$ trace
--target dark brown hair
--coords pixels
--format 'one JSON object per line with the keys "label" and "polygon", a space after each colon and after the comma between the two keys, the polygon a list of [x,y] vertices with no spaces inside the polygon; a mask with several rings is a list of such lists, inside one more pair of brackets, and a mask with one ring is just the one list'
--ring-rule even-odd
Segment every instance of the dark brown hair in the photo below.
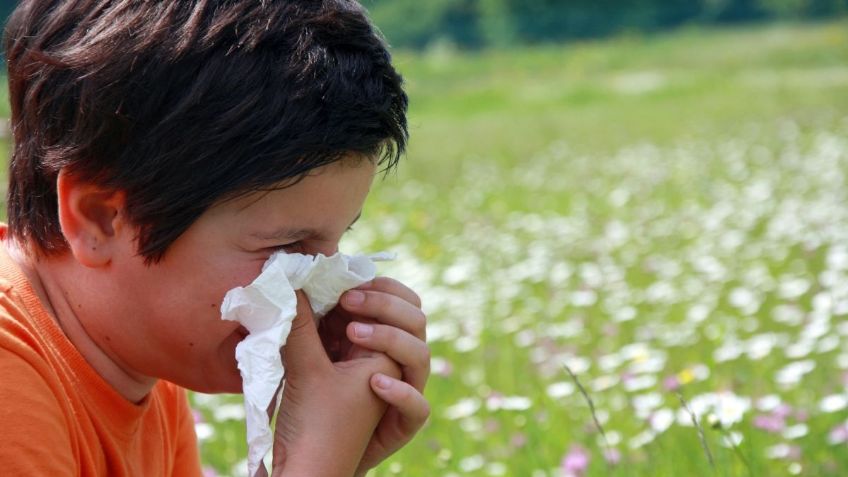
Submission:
{"label": "dark brown hair", "polygon": [[138,252],[150,262],[161,259],[171,243],[214,203],[252,191],[274,188],[298,179],[311,170],[353,153],[371,158],[391,169],[405,148],[407,99],[386,47],[358,3],[351,0],[190,0],[168,1],[116,0],[23,0],[11,16],[5,34],[14,144],[9,176],[8,213],[11,236],[47,255],[67,250],[57,216],[56,178],[62,168],[81,179],[126,192],[126,215],[138,228]]}

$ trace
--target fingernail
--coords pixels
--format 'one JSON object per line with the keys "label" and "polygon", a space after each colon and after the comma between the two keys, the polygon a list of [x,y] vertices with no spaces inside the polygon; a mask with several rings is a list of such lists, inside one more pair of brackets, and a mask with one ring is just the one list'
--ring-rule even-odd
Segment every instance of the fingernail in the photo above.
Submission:
{"label": "fingernail", "polygon": [[373,326],[371,325],[359,323],[354,323],[354,333],[356,337],[361,338],[366,338],[372,335],[373,331]]}
{"label": "fingernail", "polygon": [[352,305],[359,305],[363,303],[365,299],[365,294],[362,292],[351,290],[346,293],[344,298],[346,303]]}
{"label": "fingernail", "polygon": [[392,380],[386,376],[381,374],[377,374],[375,380],[376,378],[376,385],[380,388],[385,390],[390,388],[392,385]]}

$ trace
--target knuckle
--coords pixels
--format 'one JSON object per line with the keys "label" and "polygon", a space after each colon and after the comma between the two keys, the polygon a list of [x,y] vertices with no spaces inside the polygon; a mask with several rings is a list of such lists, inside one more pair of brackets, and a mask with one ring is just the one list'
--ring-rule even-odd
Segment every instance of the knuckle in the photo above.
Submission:
{"label": "knuckle", "polygon": [[425,313],[419,309],[415,315],[414,320],[414,324],[413,324],[415,332],[419,334],[423,334],[426,330],[427,321],[427,317]]}
{"label": "knuckle", "polygon": [[415,292],[411,290],[410,289],[412,304],[415,305],[418,309],[422,308],[422,301],[420,295]]}
{"label": "knuckle", "polygon": [[385,286],[390,286],[395,280],[385,276],[376,276],[371,282],[372,286],[378,289],[383,289],[387,287]]}
{"label": "knuckle", "polygon": [[421,352],[420,361],[420,367],[426,371],[429,375],[430,364],[431,364],[432,353],[428,346],[424,346]]}
{"label": "knuckle", "polygon": [[406,385],[402,385],[400,386],[396,386],[396,396],[399,401],[403,401],[408,403],[412,401],[413,395],[410,386]]}
{"label": "knuckle", "polygon": [[383,325],[380,327],[383,331],[383,339],[386,345],[387,349],[394,349],[401,345],[401,341],[398,329],[388,325]]}
{"label": "knuckle", "polygon": [[369,291],[365,293],[366,298],[365,303],[369,309],[379,309],[385,307],[387,303],[387,298],[384,293],[380,292]]}
{"label": "knuckle", "polygon": [[402,373],[400,366],[393,360],[385,354],[381,353],[376,360],[376,366],[377,372],[399,379],[401,377]]}
{"label": "knuckle", "polygon": [[421,298],[417,293],[400,281],[391,277],[379,276],[372,280],[373,288],[381,290],[404,297],[403,299],[418,308],[421,308],[422,304]]}

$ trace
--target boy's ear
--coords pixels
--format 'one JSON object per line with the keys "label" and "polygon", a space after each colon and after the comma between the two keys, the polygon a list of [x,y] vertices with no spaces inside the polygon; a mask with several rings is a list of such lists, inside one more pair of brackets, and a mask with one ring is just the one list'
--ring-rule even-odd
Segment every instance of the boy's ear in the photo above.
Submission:
{"label": "boy's ear", "polygon": [[120,247],[119,240],[126,229],[123,213],[125,205],[125,194],[121,191],[107,189],[95,184],[83,181],[63,169],[59,174],[57,180],[58,212],[61,229],[73,255],[81,264],[93,268],[107,265],[112,261],[112,256]]}

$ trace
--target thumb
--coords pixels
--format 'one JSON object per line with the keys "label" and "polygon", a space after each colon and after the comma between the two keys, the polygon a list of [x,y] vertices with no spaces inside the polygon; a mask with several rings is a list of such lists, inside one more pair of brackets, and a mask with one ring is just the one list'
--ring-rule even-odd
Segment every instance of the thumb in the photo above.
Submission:
{"label": "thumb", "polygon": [[331,364],[319,336],[309,300],[303,292],[299,290],[295,292],[297,297],[297,314],[293,322],[284,350],[285,363],[289,369],[302,369],[306,367],[313,367],[319,364]]}

